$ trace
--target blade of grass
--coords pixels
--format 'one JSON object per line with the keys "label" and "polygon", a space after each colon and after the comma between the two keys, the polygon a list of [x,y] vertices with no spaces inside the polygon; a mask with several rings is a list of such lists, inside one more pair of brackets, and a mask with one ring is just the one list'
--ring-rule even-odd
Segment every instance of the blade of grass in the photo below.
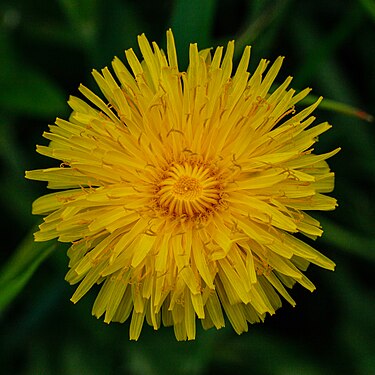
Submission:
{"label": "blade of grass", "polygon": [[236,39],[236,45],[235,58],[238,58],[242,52],[245,46],[251,44],[263,33],[267,30],[268,32],[271,27],[278,19],[285,9],[289,6],[292,1],[290,0],[279,0],[266,7],[261,11],[258,10],[256,17],[250,21],[249,25],[245,29]]}
{"label": "blade of grass", "polygon": [[[374,117],[370,114],[361,109],[351,105],[334,100],[325,98],[320,104],[318,108],[328,110],[350,116],[355,117],[368,122],[374,122]],[[310,95],[300,102],[300,104],[308,106],[314,103],[318,98],[318,97],[310,94]]]}
{"label": "blade of grass", "polygon": [[325,233],[323,237],[322,236],[322,241],[333,245],[337,248],[341,250],[345,251],[350,254],[371,262],[375,263],[375,252],[368,249],[375,249],[375,238],[367,237],[350,231],[337,224],[330,220],[326,218],[319,218]]}
{"label": "blade of grass", "polygon": [[[294,34],[296,39],[303,51],[309,46],[311,50],[307,51],[304,63],[300,64],[301,68],[295,75],[294,85],[297,87],[302,87],[306,85],[318,71],[320,71],[321,67],[348,38],[351,34],[352,35],[361,23],[363,14],[359,6],[355,3],[343,16],[330,34],[322,36],[317,36],[318,28],[306,19],[294,19],[294,28],[300,32]],[[306,43],[307,39],[311,43]]]}
{"label": "blade of grass", "polygon": [[374,22],[375,22],[375,1],[373,0],[359,0],[359,1],[365,10],[367,12]]}
{"label": "blade of grass", "polygon": [[95,45],[96,37],[97,39],[98,28],[99,2],[96,0],[83,0],[79,1],[71,0],[59,0],[60,6],[69,22],[70,22],[72,28],[76,31],[76,35],[81,38],[84,43],[83,46],[88,47]]}
{"label": "blade of grass", "polygon": [[209,46],[211,42],[211,38],[214,14],[216,5],[216,0],[204,0],[206,1],[194,0],[189,1],[181,0],[176,0],[174,3],[174,8],[172,12],[170,23],[173,30],[176,43],[176,45],[181,67],[187,67],[188,57],[189,43],[193,42],[197,42],[200,46],[205,48]]}
{"label": "blade of grass", "polygon": [[56,249],[57,245],[56,241],[50,241],[43,243],[38,243],[34,242],[32,234],[35,230],[29,233],[13,255],[3,267],[0,271],[0,288],[1,292],[0,297],[0,313],[4,312],[6,308],[17,296],[32,276],[35,271],[42,262]]}

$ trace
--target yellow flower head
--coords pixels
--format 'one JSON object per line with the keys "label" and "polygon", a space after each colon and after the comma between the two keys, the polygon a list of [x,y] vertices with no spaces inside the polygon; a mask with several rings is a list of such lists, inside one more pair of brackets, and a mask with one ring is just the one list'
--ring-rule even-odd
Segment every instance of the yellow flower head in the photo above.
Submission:
{"label": "yellow flower head", "polygon": [[333,270],[333,262],[293,235],[298,232],[313,239],[322,234],[319,222],[304,212],[308,210],[330,210],[335,208],[337,200],[322,194],[333,190],[334,177],[325,160],[338,151],[315,156],[312,147],[318,136],[331,127],[326,123],[310,126],[314,120],[311,114],[321,100],[297,113],[293,107],[310,92],[309,88],[297,93],[289,87],[291,77],[274,90],[269,91],[282,64],[281,56],[268,69],[268,61],[262,59],[252,76],[247,71],[251,48],[246,46],[236,71],[232,74],[234,43],[230,41],[223,56],[223,47],[218,47],[212,57],[209,49],[199,51],[196,44],[190,44],[190,62],[186,72],[179,72],[173,35],[170,29],[167,33],[167,54],[141,34],[137,39],[144,59],[140,62],[131,48],[125,52],[130,71],[117,57],[112,62],[114,77],[106,67],[101,72],[93,71],[93,75],[104,96],[104,100],[82,85],[80,90],[90,104],[76,97],[70,97],[69,104],[73,110],[68,122],[59,118],[43,136],[51,141],[48,146],[37,146],[38,153],[62,161],[59,167],[26,172],[26,178],[48,182],[48,188],[62,190],[41,197],[33,203],[33,214],[47,215],[35,236],[36,241],[58,240],[72,243],[68,253],[70,260],[66,281],[79,285],[72,298],[74,304],[85,295],[94,284],[102,284],[91,313],[97,317],[104,315],[104,322],[124,322],[131,316],[130,339],[138,339],[145,319],[156,330],[162,325],[173,326],[177,340],[195,339],[197,317],[205,329],[225,326],[225,314],[237,333],[247,331],[249,323],[263,321],[266,313],[273,314],[281,305],[280,295],[291,304],[296,304],[286,290],[297,282],[311,291],[315,287],[302,272],[311,263]]}

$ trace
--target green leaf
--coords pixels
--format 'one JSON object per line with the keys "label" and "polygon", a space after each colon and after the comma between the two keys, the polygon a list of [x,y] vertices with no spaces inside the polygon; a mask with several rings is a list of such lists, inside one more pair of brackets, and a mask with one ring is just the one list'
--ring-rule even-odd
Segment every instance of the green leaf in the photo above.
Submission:
{"label": "green leaf", "polygon": [[[327,65],[331,60],[338,49],[345,44],[350,36],[355,33],[361,25],[363,18],[363,14],[358,4],[354,3],[344,14],[338,23],[333,25],[332,30],[329,34],[323,34],[320,25],[309,19],[298,18],[293,19],[293,28],[299,32],[294,33],[295,42],[304,60],[300,65],[299,71],[295,72],[294,77],[294,85],[297,87],[305,87],[314,77],[322,75],[322,71],[327,70]],[[335,83],[333,78],[331,84]],[[305,43],[307,39],[310,43]]]}
{"label": "green leaf", "polygon": [[79,38],[85,43],[84,46],[86,47],[94,45],[97,37],[98,29],[99,2],[96,0],[83,0],[79,1],[73,0],[59,0],[60,5],[66,17]]}
{"label": "green leaf", "polygon": [[7,111],[16,114],[20,113],[39,116],[50,116],[65,110],[65,99],[60,88],[56,85],[42,73],[26,65],[15,65],[9,70],[8,74],[0,73],[0,106]]}
{"label": "green leaf", "polygon": [[359,1],[363,7],[371,17],[374,22],[375,20],[375,1],[373,0],[359,0]]}
{"label": "green leaf", "polygon": [[175,0],[174,7],[172,14],[170,23],[176,40],[176,45],[180,62],[180,65],[184,70],[187,65],[188,57],[189,44],[196,42],[199,44],[200,49],[209,47],[211,42],[211,35],[214,13],[217,1],[213,0],[193,0],[189,1],[181,0]]}
{"label": "green leaf", "polygon": [[227,331],[223,330],[218,331],[214,329],[204,331],[200,325],[197,325],[197,339],[194,341],[180,342],[176,342],[172,328],[163,327],[156,333],[149,327],[145,327],[142,333],[142,342],[136,342],[131,344],[127,350],[130,355],[131,359],[128,364],[130,373],[137,375],[154,375],[158,374],[169,375],[198,375],[205,374],[209,363],[216,354],[214,351],[214,345],[222,336]]}
{"label": "green leaf", "polygon": [[292,0],[280,0],[278,1],[269,3],[263,2],[251,2],[252,11],[253,17],[249,20],[248,24],[242,33],[236,37],[236,43],[235,58],[240,58],[246,45],[253,45],[255,41],[257,42],[255,52],[262,51],[270,49],[270,43],[277,36],[277,32],[287,12],[288,8],[292,4]]}
{"label": "green leaf", "polygon": [[320,221],[324,230],[324,235],[321,240],[334,246],[337,248],[357,257],[373,263],[375,262],[375,252],[370,250],[375,248],[375,238],[369,237],[359,234],[353,232],[341,226],[326,218],[319,217],[319,221]]}
{"label": "green leaf", "polygon": [[65,99],[60,88],[43,73],[28,65],[27,61],[20,61],[15,50],[10,33],[6,29],[2,29],[0,24],[0,60],[1,64],[0,75],[0,109],[13,115],[51,116],[55,116],[56,112],[62,112],[65,107]]}
{"label": "green leaf", "polygon": [[3,312],[8,305],[14,300],[32,276],[35,271],[42,262],[56,249],[57,245],[56,241],[50,241],[43,243],[35,243],[31,232],[29,233],[10,259],[3,267],[0,272],[0,288],[1,292],[0,297],[0,312]]}

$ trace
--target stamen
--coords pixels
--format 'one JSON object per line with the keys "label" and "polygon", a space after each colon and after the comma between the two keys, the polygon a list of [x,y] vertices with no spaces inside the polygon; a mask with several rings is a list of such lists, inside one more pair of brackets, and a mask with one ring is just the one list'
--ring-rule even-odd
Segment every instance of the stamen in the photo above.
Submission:
{"label": "stamen", "polygon": [[174,195],[176,197],[183,200],[191,200],[195,199],[201,195],[202,191],[202,187],[198,179],[193,177],[186,176],[182,176],[174,185],[172,189],[172,192]]}
{"label": "stamen", "polygon": [[166,216],[171,220],[178,220],[182,223],[188,221],[196,222],[199,218],[199,222],[206,221],[218,211],[225,209],[227,205],[223,195],[224,184],[223,183],[223,173],[215,164],[208,162],[203,162],[192,155],[188,158],[185,153],[184,157],[176,157],[169,163],[168,167],[163,168],[164,173],[160,173],[151,190],[153,197],[151,206],[157,215]]}

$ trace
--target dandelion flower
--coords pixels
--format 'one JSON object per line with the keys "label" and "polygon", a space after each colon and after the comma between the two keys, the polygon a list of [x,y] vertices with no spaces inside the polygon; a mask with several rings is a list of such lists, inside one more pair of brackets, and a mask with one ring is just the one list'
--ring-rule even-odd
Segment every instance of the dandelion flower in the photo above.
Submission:
{"label": "dandelion flower", "polygon": [[326,122],[313,126],[313,112],[321,100],[297,113],[294,105],[308,95],[310,88],[299,92],[289,88],[291,76],[275,89],[271,88],[283,62],[281,56],[269,67],[269,61],[261,60],[253,75],[247,72],[251,47],[245,48],[237,68],[233,71],[234,42],[229,42],[225,51],[219,46],[213,53],[208,49],[199,51],[196,44],[190,44],[188,69],[184,73],[179,71],[173,35],[170,29],[167,33],[167,49],[165,54],[156,43],[150,44],[145,35],[137,37],[143,60],[139,61],[132,49],[125,51],[129,69],[117,57],[111,62],[115,75],[107,68],[92,73],[103,95],[102,99],[81,84],[79,89],[87,101],[72,96],[68,102],[73,111],[68,121],[58,119],[43,136],[50,141],[49,146],[37,146],[38,153],[61,161],[58,167],[25,172],[28,179],[48,181],[48,187],[59,191],[38,198],[33,205],[33,214],[46,215],[35,236],[35,241],[46,241],[54,238],[71,244],[68,253],[70,260],[66,281],[79,285],[71,299],[76,304],[96,283],[101,285],[91,313],[106,322],[130,320],[130,338],[138,340],[144,320],[156,330],[162,325],[173,326],[177,340],[195,339],[196,321],[200,320],[204,329],[224,327],[226,317],[238,334],[248,330],[248,323],[263,321],[267,313],[272,315],[281,305],[281,297],[294,306],[295,302],[287,291],[297,282],[312,292],[314,285],[303,273],[310,263],[332,270],[335,263],[295,236],[301,234],[314,239],[322,234],[320,223],[305,212],[312,210],[333,210],[337,200],[324,194],[333,190],[334,176],[325,160],[339,151],[316,155],[312,147],[318,136],[331,127]]}

